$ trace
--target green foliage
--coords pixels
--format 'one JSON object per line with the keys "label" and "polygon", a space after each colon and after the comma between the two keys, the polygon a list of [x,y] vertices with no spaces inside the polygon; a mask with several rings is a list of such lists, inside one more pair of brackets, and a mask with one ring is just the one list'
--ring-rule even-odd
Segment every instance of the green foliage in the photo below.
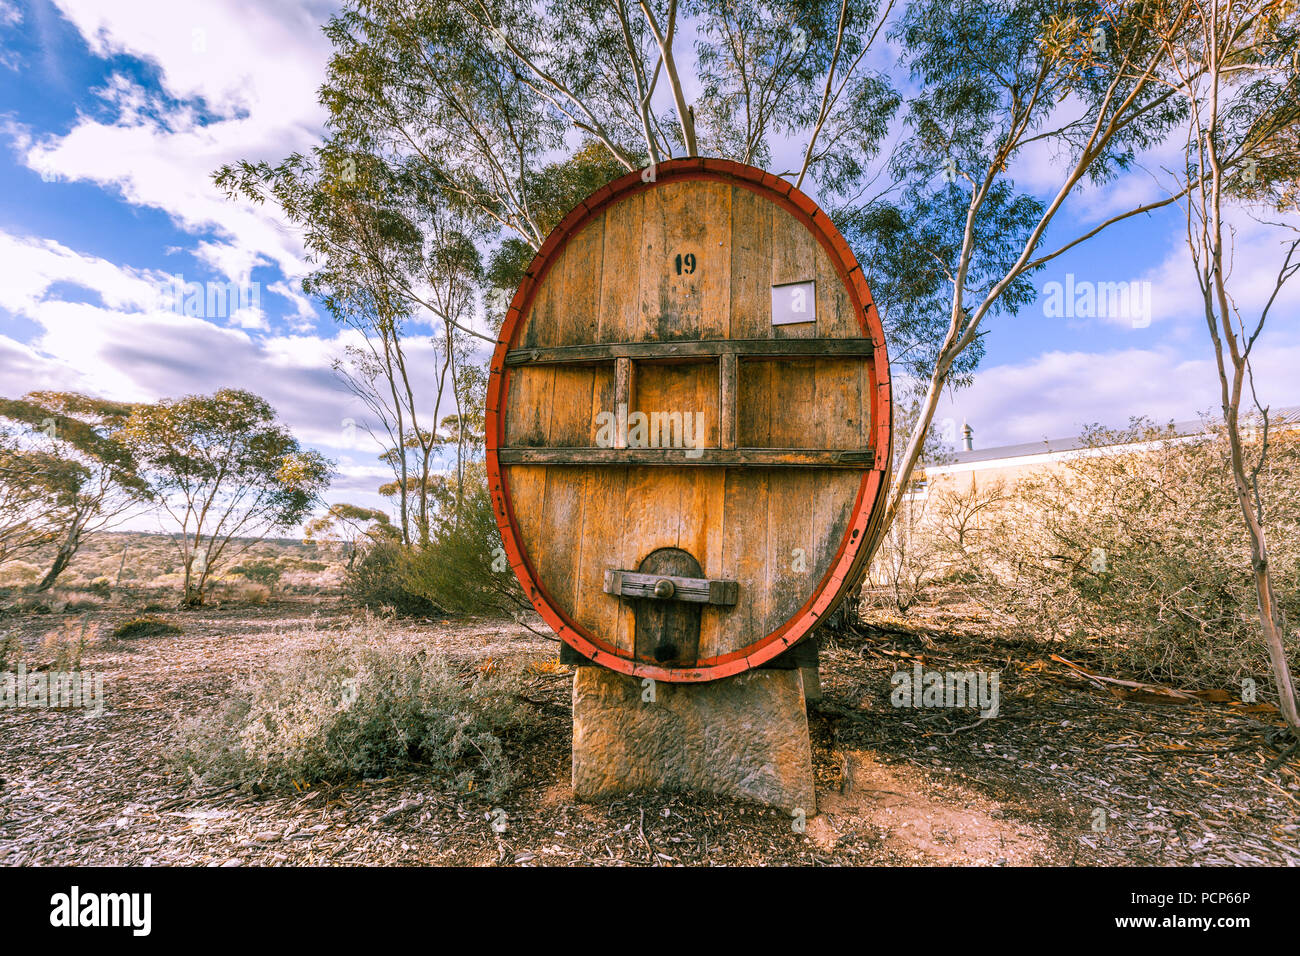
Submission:
{"label": "green foliage", "polygon": [[507,562],[481,462],[466,467],[461,501],[457,503],[455,476],[440,476],[435,492],[438,520],[424,548],[404,548],[393,542],[371,547],[348,573],[344,590],[356,604],[375,610],[387,607],[406,615],[479,615],[519,617],[531,608]]}
{"label": "green foliage", "polygon": [[[819,129],[807,169],[824,197],[847,195],[856,189],[889,133],[888,124],[901,102],[888,77],[861,64],[877,24],[878,3],[831,0],[687,0],[684,12],[697,19],[697,66],[700,92],[694,108],[695,124],[703,150],[753,165],[772,169],[772,138],[788,139],[807,149],[810,130]],[[836,68],[835,100],[826,102],[827,74]]]}
{"label": "green foliage", "polygon": [[87,538],[122,519],[130,510],[152,498],[152,492],[120,434],[135,406],[68,392],[32,392],[19,399],[0,399],[0,563],[21,552],[57,543],[50,565],[37,586],[39,590],[49,590],[73,560]]}
{"label": "green foliage", "polygon": [[473,792],[491,800],[503,795],[514,779],[505,746],[535,733],[533,712],[518,697],[521,675],[497,670],[461,672],[441,658],[389,637],[381,623],[369,618],[353,632],[321,634],[312,630],[296,636],[301,647],[238,688],[222,709],[183,723],[172,756],[173,764],[204,785],[233,782],[256,790],[373,777],[419,769],[460,793]]}
{"label": "green foliage", "polygon": [[230,569],[229,574],[242,577],[249,581],[273,588],[278,584],[284,571],[274,560],[263,559],[259,560],[246,561]]}
{"label": "green foliage", "polygon": [[404,585],[409,591],[426,599],[433,605],[449,614],[517,616],[531,608],[514,573],[507,563],[486,482],[481,479],[470,486],[458,521],[444,522],[427,548],[412,555],[408,565]]}
{"label": "green foliage", "polygon": [[439,608],[426,597],[412,592],[407,583],[413,552],[397,543],[383,542],[372,547],[363,554],[346,573],[343,592],[352,603],[375,612],[391,611],[404,616],[425,617],[438,614]]}
{"label": "green foliage", "polygon": [[244,390],[223,389],[210,396],[191,396],[137,409],[127,426],[125,436],[146,467],[155,474],[160,491],[213,496],[235,507],[229,499],[251,497],[252,502],[238,505],[245,526],[251,523],[271,528],[288,527],[300,522],[328,482],[328,466],[316,452],[304,452],[290,433],[276,422],[273,408],[262,399]]}
{"label": "green foliage", "polygon": [[184,633],[183,628],[165,619],[150,615],[145,615],[125,622],[113,630],[112,635],[115,639],[132,639],[148,637],[171,636],[177,636]]}
{"label": "green foliage", "polygon": [[345,503],[339,503],[331,506],[325,514],[308,522],[304,529],[304,542],[336,546],[343,550],[351,562],[357,552],[379,542],[399,540],[401,534],[392,524],[388,516],[384,512]]}

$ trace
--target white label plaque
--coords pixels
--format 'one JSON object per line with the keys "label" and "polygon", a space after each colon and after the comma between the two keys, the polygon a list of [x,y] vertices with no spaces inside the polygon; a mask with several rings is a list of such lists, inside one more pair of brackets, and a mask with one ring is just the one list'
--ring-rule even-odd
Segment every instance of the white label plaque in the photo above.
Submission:
{"label": "white label plaque", "polygon": [[772,286],[772,325],[784,325],[816,322],[815,281],[801,282]]}

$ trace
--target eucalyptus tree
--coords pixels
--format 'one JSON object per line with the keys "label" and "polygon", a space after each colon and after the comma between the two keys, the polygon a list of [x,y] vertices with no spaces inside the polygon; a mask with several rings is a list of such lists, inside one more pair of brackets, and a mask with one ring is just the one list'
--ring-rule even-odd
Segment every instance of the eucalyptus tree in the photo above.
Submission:
{"label": "eucalyptus tree", "polygon": [[135,408],[121,435],[158,495],[161,516],[169,523],[184,566],[184,606],[202,606],[209,581],[221,564],[248,549],[246,541],[275,530],[291,528],[306,518],[330,483],[330,465],[316,452],[303,449],[265,400],[244,390],[222,389],[210,396],[194,395]]}
{"label": "eucalyptus tree", "polygon": [[350,571],[364,548],[395,540],[399,534],[383,511],[345,503],[338,503],[333,505],[322,515],[304,524],[304,543],[313,543],[320,546],[337,548],[347,559],[346,568]]}
{"label": "eucalyptus tree", "polygon": [[[1172,30],[1160,18],[1152,18],[1151,29],[1162,32],[1169,60],[1163,76],[1189,107],[1183,168],[1173,170],[1171,194],[1183,196],[1190,263],[1200,293],[1203,316],[1213,349],[1230,472],[1246,535],[1262,633],[1269,656],[1282,715],[1293,728],[1300,728],[1300,717],[1286,649],[1288,630],[1271,565],[1268,532],[1280,503],[1265,500],[1261,481],[1274,442],[1269,411],[1256,390],[1251,363],[1261,347],[1261,336],[1288,283],[1300,272],[1300,71],[1296,53],[1300,38],[1300,9],[1285,0],[1197,0],[1184,29]],[[1247,307],[1241,281],[1232,279],[1238,230],[1235,216],[1254,218],[1279,249],[1275,278],[1257,306]],[[1243,419],[1242,403],[1248,392],[1250,401]]]}
{"label": "eucalyptus tree", "polygon": [[[1161,37],[1184,28],[1193,5],[1189,0],[1092,0],[1066,3],[1055,0],[912,0],[892,29],[914,87],[905,109],[906,138],[892,160],[892,173],[901,190],[892,200],[901,215],[900,248],[941,277],[946,327],[934,343],[917,420],[901,458],[888,501],[886,520],[892,519],[906,495],[944,388],[966,370],[989,316],[1015,313],[1036,298],[1031,278],[1043,265],[1120,222],[1175,202],[1175,194],[1132,204],[1094,224],[1071,225],[1062,214],[1086,185],[1105,187],[1133,168],[1145,151],[1160,145],[1182,127],[1187,111],[1178,86],[1160,73],[1169,58]],[[1034,160],[1031,150],[1053,157],[1038,173],[1048,175],[1046,188],[1030,189],[1016,183],[1019,165]],[[1156,31],[1141,14],[1159,10],[1165,28]]]}
{"label": "eucalyptus tree", "polygon": [[[0,399],[0,417],[19,433],[21,450],[13,460],[27,465],[14,477],[28,486],[26,492],[14,491],[6,500],[21,500],[34,491],[39,494],[39,516],[28,516],[29,526],[43,528],[43,537],[55,545],[50,567],[36,586],[37,592],[51,589],[90,536],[120,525],[150,503],[153,494],[120,434],[136,406],[70,392],[32,392],[19,399]],[[0,481],[9,484],[3,474]]]}
{"label": "eucalyptus tree", "polygon": [[[449,284],[433,289],[440,224],[450,215],[461,219],[460,231],[489,255],[485,272],[461,271],[457,285],[485,285],[488,328],[503,317],[510,291],[548,232],[578,200],[622,172],[701,150],[751,162],[770,155],[770,139],[803,133],[801,159],[787,174],[797,183],[812,175],[827,190],[847,190],[875,151],[898,100],[884,79],[866,68],[867,54],[888,10],[842,0],[801,0],[737,5],[719,0],[691,0],[689,7],[643,0],[579,0],[575,3],[459,0],[440,5],[410,0],[352,0],[325,28],[335,49],[320,96],[328,111],[328,138],[321,147],[276,164],[243,162],[218,169],[215,180],[230,196],[275,203],[302,230],[315,269],[304,283],[341,323],[364,331],[364,341],[344,360],[349,383],[384,427],[405,531],[410,492],[422,503],[426,479],[399,454],[413,436],[423,455],[437,430],[418,427],[403,376],[402,344],[412,321],[431,315],[441,325],[443,363],[455,354],[456,335],[492,342],[466,311],[448,306]],[[686,102],[687,82],[675,57],[689,26],[698,36],[700,102]]]}
{"label": "eucalyptus tree", "polygon": [[13,429],[0,424],[0,566],[28,555],[57,541],[57,527],[51,522],[50,487],[74,485],[84,477],[84,472],[74,463],[51,453],[25,445]]}

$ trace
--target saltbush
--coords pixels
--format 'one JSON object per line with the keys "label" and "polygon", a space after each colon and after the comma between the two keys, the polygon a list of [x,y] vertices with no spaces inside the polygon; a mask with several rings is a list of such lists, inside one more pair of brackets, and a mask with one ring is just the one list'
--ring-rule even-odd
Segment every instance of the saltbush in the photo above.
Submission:
{"label": "saltbush", "polygon": [[461,670],[439,657],[392,638],[376,619],[369,616],[348,632],[307,631],[288,637],[302,645],[235,689],[225,706],[183,724],[170,759],[199,786],[235,783],[255,790],[380,776],[420,768],[459,792],[474,792],[494,800],[510,786],[513,776],[504,744],[535,733],[535,713],[517,697],[522,677],[518,672]]}
{"label": "saltbush", "polygon": [[113,630],[112,635],[115,639],[130,639],[161,636],[174,636],[183,634],[183,628],[167,620],[150,615],[145,615],[125,622]]}

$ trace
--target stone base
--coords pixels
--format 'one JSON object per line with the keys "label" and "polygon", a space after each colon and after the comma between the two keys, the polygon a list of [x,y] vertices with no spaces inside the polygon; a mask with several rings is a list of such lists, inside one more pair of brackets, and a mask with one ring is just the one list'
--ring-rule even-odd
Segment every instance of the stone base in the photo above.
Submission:
{"label": "stone base", "polygon": [[698,791],[815,814],[811,751],[802,677],[799,670],[759,670],[704,684],[654,683],[654,702],[642,699],[649,694],[640,681],[600,667],[577,667],[574,681],[573,786],[579,800],[596,800],[640,790]]}

